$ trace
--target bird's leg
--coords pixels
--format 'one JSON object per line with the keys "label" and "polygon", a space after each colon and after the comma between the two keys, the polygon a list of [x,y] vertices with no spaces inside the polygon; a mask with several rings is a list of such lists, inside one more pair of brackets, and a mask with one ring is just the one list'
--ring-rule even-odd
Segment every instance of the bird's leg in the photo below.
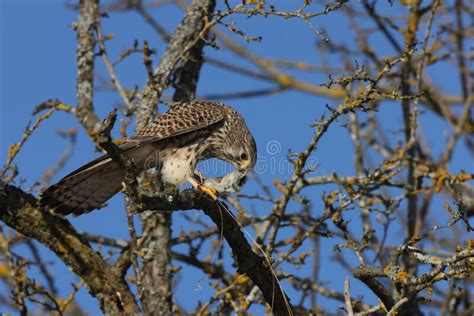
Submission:
{"label": "bird's leg", "polygon": [[215,201],[217,201],[218,197],[217,198],[218,192],[216,189],[208,187],[198,182],[195,178],[191,177],[190,176],[187,180],[189,181],[194,188],[198,190],[206,193]]}
{"label": "bird's leg", "polygon": [[196,169],[195,172],[195,179],[199,179],[199,183],[203,184],[204,183],[206,179],[200,171]]}

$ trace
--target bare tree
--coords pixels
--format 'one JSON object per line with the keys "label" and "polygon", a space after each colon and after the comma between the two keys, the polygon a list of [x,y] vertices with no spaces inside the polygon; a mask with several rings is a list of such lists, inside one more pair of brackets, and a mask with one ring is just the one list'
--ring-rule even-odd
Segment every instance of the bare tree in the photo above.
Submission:
{"label": "bare tree", "polygon": [[[79,15],[74,27],[77,35],[77,103],[73,105],[51,99],[34,107],[35,122],[27,127],[19,142],[11,145],[0,179],[0,278],[12,294],[0,296],[0,302],[26,316],[30,310],[69,314],[84,314],[74,296],[82,286],[97,299],[104,314],[141,314],[150,315],[232,313],[246,314],[262,307],[275,314],[421,315],[429,312],[446,315],[473,315],[472,277],[474,255],[470,219],[474,214],[473,162],[474,46],[474,7],[472,1],[342,1],[295,1],[291,4],[265,1],[163,1],[121,0],[101,5],[98,0],[83,0],[69,7]],[[327,102],[324,115],[314,120],[312,136],[304,149],[288,153],[287,161],[292,169],[287,178],[275,177],[272,184],[262,180],[257,169],[251,180],[258,186],[254,193],[223,195],[218,203],[198,191],[186,189],[172,199],[135,171],[133,162],[121,153],[111,135],[117,116],[110,104],[111,113],[103,122],[94,110],[93,95],[98,90],[112,90],[120,96],[119,116],[135,120],[137,131],[160,115],[159,105],[199,98],[225,100],[269,97],[293,91],[318,106]],[[21,189],[21,178],[30,178],[20,171],[14,160],[40,124],[48,124],[48,118],[60,110],[76,118],[99,150],[105,151],[125,170],[124,192],[130,239],[124,241],[77,230],[69,221],[38,205],[37,188],[45,186],[71,156],[77,132],[74,128],[61,134],[71,142],[55,167],[47,171],[31,190]],[[267,23],[298,21],[308,28],[307,40],[316,43],[314,63],[299,62],[294,55],[279,60],[255,51],[261,38],[246,23],[255,18]],[[154,51],[147,42],[133,44],[115,59],[106,46],[113,39],[102,31],[101,22],[113,11],[137,13],[166,45],[156,65],[152,63]],[[214,280],[215,294],[191,311],[178,305],[173,288],[174,264],[193,266]],[[354,173],[325,172],[312,160],[333,129],[345,130],[353,149],[353,165]],[[258,88],[195,97],[203,63],[250,80],[262,81]],[[49,264],[38,254],[38,242],[50,250],[81,280],[67,293],[59,293]],[[135,89],[125,86],[118,77],[115,66],[140,53],[147,76],[145,86]],[[215,225],[211,226],[184,216],[196,228],[179,234],[171,230],[174,211],[201,210]],[[180,22],[170,34],[151,11],[166,6],[176,6],[183,14]],[[320,279],[330,260],[339,265],[346,281],[333,288]],[[440,120],[447,131],[445,139],[433,139],[420,120],[425,113]],[[350,25],[353,38],[340,37],[323,23],[336,18]],[[223,238],[230,247],[233,256],[217,262],[208,259],[221,252]],[[386,126],[386,118],[401,112],[404,123],[395,131]],[[443,90],[444,81],[457,82],[459,94],[451,94]],[[257,202],[265,209],[265,216],[254,216],[250,207]],[[435,75],[437,67],[450,67],[449,78]],[[96,72],[96,62],[105,64],[107,79]],[[355,281],[364,283],[365,291],[357,292],[350,288]],[[320,301],[321,296],[335,302],[338,310]],[[309,75],[326,78],[322,84],[307,79]],[[121,137],[126,137],[126,120],[122,120]],[[137,216],[142,223],[138,233],[133,220]],[[38,278],[26,273],[38,266]],[[444,208],[447,220],[437,218]],[[461,162],[452,162],[461,150]],[[376,297],[375,303],[366,297],[367,293]],[[233,55],[221,54],[220,47]],[[405,233],[393,235],[394,228]],[[230,268],[223,261],[236,264]],[[433,143],[442,150],[434,150]]]}

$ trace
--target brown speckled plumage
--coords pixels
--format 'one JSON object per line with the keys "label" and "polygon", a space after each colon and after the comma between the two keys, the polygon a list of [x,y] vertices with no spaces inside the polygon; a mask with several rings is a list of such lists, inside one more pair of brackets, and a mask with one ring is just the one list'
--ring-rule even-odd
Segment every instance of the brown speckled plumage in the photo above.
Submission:
{"label": "brown speckled plumage", "polygon": [[[140,170],[158,167],[163,182],[171,183],[179,187],[185,182],[187,178],[195,176],[195,168],[198,161],[210,158],[218,158],[229,162],[240,168],[251,168],[256,162],[256,147],[255,142],[246,125],[244,120],[237,111],[222,103],[210,101],[192,101],[178,104],[162,115],[153,123],[147,126],[120,146],[121,150],[134,160]],[[121,183],[123,179],[123,172],[116,163],[112,161],[108,155],[104,155],[74,171],[47,189],[42,193],[41,204],[53,209],[59,214],[66,215],[70,214],[79,215],[89,212],[101,206],[121,189]]]}

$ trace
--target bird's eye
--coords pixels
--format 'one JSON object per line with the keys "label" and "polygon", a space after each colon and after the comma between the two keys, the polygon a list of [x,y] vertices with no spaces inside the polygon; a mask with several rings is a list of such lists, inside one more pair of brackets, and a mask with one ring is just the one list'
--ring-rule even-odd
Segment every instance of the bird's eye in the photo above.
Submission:
{"label": "bird's eye", "polygon": [[242,161],[243,160],[248,160],[248,155],[244,152],[243,152],[240,157]]}

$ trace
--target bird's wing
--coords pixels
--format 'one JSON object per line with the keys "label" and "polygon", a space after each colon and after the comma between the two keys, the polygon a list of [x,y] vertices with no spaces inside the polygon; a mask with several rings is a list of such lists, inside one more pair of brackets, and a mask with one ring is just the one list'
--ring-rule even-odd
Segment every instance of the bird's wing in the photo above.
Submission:
{"label": "bird's wing", "polygon": [[221,103],[210,101],[192,101],[177,104],[158,118],[155,122],[148,125],[141,130],[133,137],[129,140],[149,140],[154,141],[176,136],[199,130],[211,126],[220,122],[225,118],[225,111]]}
{"label": "bird's wing", "polygon": [[[128,139],[118,146],[124,153],[132,149],[154,142],[199,130],[220,123],[225,117],[225,112],[222,103],[210,101],[191,101],[177,104],[157,118],[156,121],[146,126],[134,136]],[[105,154],[77,169],[63,178],[64,179],[96,167],[109,161],[109,155]]]}

